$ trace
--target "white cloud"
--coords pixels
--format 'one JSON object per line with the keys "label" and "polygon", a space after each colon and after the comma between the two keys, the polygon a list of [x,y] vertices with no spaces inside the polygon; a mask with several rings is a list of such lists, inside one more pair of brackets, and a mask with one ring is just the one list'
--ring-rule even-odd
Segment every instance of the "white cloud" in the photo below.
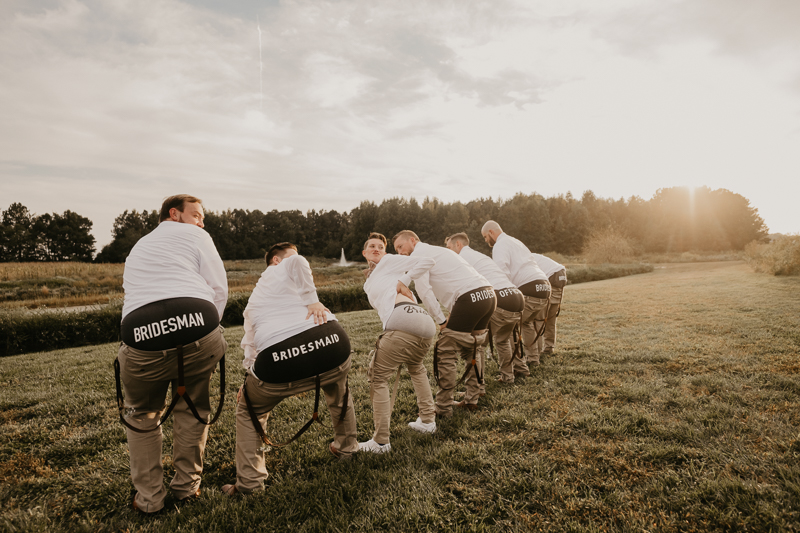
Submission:
{"label": "white cloud", "polygon": [[[469,2],[286,2],[263,7],[257,2],[232,8],[202,0],[202,6],[176,1],[49,0],[45,3],[15,2],[0,7],[0,165],[3,178],[2,202],[22,201],[39,212],[72,209],[109,228],[108,212],[155,207],[163,196],[179,191],[200,194],[213,209],[350,209],[363,200],[395,196],[437,196],[446,201],[537,191],[547,195],[593,189],[599,196],[649,196],[658,188],[684,183],[728,188],[751,199],[770,225],[783,231],[799,230],[788,195],[765,194],[779,187],[792,194],[800,164],[797,154],[799,97],[797,4],[773,1],[761,8],[746,3],[669,1]],[[256,17],[262,29],[261,62]],[[108,232],[95,233],[103,243]],[[102,198],[103,212],[93,207]]]}

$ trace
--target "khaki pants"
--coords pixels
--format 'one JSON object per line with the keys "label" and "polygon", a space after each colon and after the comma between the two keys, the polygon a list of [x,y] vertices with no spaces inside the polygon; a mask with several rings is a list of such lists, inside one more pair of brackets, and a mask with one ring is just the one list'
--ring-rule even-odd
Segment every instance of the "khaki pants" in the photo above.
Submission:
{"label": "khaki pants", "polygon": [[[143,430],[155,427],[165,407],[165,399],[169,385],[177,387],[177,351],[173,349],[164,351],[140,351],[122,344],[118,354],[122,384],[125,395],[125,407],[134,411],[126,420],[132,425]],[[204,451],[209,427],[196,420],[184,400],[179,399],[173,411],[173,465],[176,472],[169,486],[178,499],[194,495],[200,486]],[[138,508],[146,512],[154,512],[163,508],[166,491],[163,484],[162,449],[162,428],[143,434],[126,428],[130,457],[131,478],[137,493],[135,497]],[[221,327],[196,342],[183,347],[186,391],[202,418],[210,415],[209,385],[212,372],[226,351],[227,345]]]}
{"label": "khaki pants", "polygon": [[[544,326],[546,317],[549,300],[545,298],[544,299],[525,296],[525,307],[522,313],[522,321],[521,325],[524,348],[525,346],[526,361],[535,365],[539,365],[539,351],[536,345],[538,344],[537,333]],[[526,374],[530,372],[526,369],[521,373]]]}
{"label": "khaki pants", "polygon": [[547,322],[544,333],[537,343],[536,349],[537,353],[546,352],[552,353],[556,342],[557,330],[556,325],[557,317],[563,298],[563,288],[557,288],[553,287],[549,301],[550,304],[547,316]]}
{"label": "khaki pants", "polygon": [[515,313],[497,308],[491,319],[491,327],[494,345],[497,351],[498,363],[500,370],[500,379],[504,382],[513,383],[515,378],[514,376],[515,372],[525,374],[529,373],[527,367],[521,358],[513,359],[513,352],[514,348],[512,340],[514,327],[519,323],[521,315],[519,312]]}
{"label": "khaki pants", "polygon": [[[471,333],[457,332],[447,328],[442,328],[438,342],[438,359],[439,387],[435,400],[435,410],[437,414],[444,416],[452,415],[452,408],[454,389],[458,379],[457,372],[457,362],[459,358],[464,359],[469,366],[473,357],[473,350],[486,342],[486,333],[475,337]],[[464,400],[466,404],[477,404],[480,394],[480,387],[474,369],[471,369],[465,381],[466,389]],[[476,353],[476,357],[478,364],[478,372],[482,375],[484,370],[480,367],[481,359],[480,354]]]}
{"label": "khaki pants", "polygon": [[434,402],[427,373],[423,360],[432,342],[433,338],[423,338],[403,331],[391,330],[383,333],[379,339],[377,348],[369,365],[368,378],[370,385],[370,395],[372,400],[375,429],[373,440],[380,444],[390,443],[390,421],[393,408],[389,390],[389,380],[399,367],[406,364],[417,399],[419,416],[424,424],[435,421]]}
{"label": "khaki pants", "polygon": [[[258,450],[264,445],[252,423],[243,394],[241,394],[237,404],[236,419],[236,460],[237,478],[235,486],[240,493],[248,493],[263,490],[263,482],[268,476],[263,451]],[[341,413],[351,361],[350,356],[342,365],[320,375],[321,387],[330,413],[331,423],[335,424],[333,446],[346,456],[358,451],[358,444],[356,436],[356,422],[352,396],[349,395],[346,414],[343,421],[337,424]],[[248,373],[246,381],[246,388],[252,407],[265,431],[270,412],[284,399],[300,393],[315,389],[315,377],[310,377],[294,382],[277,384],[262,382]]]}

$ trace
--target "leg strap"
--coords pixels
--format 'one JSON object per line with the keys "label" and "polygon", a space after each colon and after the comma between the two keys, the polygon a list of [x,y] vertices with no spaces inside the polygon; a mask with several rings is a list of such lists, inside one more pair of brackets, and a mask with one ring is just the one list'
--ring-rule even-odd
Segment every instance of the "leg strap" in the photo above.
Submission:
{"label": "leg strap", "polygon": [[493,339],[493,335],[491,327],[491,323],[488,326],[488,331],[487,331],[490,349],[490,353],[494,356],[496,357],[494,344]]}
{"label": "leg strap", "polygon": [[516,358],[522,360],[522,347],[521,324],[521,320],[516,323],[512,331],[512,333],[514,348],[512,355],[512,361]]}
{"label": "leg strap", "polygon": [[[319,374],[315,378],[315,393],[314,408],[312,416],[298,431],[295,435],[288,440],[282,443],[275,443],[270,440],[265,433],[252,406],[246,387],[246,382],[250,375],[246,375],[242,390],[249,416],[255,430],[265,445],[275,448],[282,448],[295,441],[307,431],[315,421],[321,425],[325,426],[320,419],[318,414],[320,399],[321,383]],[[344,421],[347,412],[349,396],[349,383],[346,382],[343,404],[339,418],[333,424],[334,428]]]}
{"label": "leg strap", "polygon": [[178,370],[177,388],[171,402],[155,427],[145,430],[135,427],[125,420],[124,411],[125,410],[121,384],[121,370],[118,356],[114,362],[117,401],[120,420],[123,425],[137,433],[147,433],[157,430],[168,418],[180,398],[184,399],[193,415],[201,424],[208,425],[214,424],[218,418],[223,408],[225,395],[225,355],[220,359],[220,397],[216,413],[211,420],[204,420],[199,414],[193,402],[187,393],[185,388],[183,346],[176,346]]}

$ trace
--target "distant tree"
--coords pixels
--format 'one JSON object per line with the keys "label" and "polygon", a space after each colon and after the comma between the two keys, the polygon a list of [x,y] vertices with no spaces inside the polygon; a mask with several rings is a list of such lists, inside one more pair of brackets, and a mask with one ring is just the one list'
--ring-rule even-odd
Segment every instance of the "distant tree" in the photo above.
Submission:
{"label": "distant tree", "polygon": [[158,226],[159,214],[158,210],[147,211],[125,210],[122,214],[116,217],[112,229],[113,241],[102,248],[94,261],[102,263],[119,263],[124,262],[136,242]]}
{"label": "distant tree", "polygon": [[95,239],[91,234],[92,220],[68,210],[61,215],[55,213],[38,216],[33,225],[33,232],[37,238],[37,259],[45,261],[91,261],[95,250]]}
{"label": "distant tree", "polygon": [[683,252],[693,250],[741,250],[749,241],[766,239],[767,229],[756,209],[750,206],[746,198],[725,189],[712,190],[707,187],[699,187],[691,189],[686,187],[674,187],[663,189],[659,189],[649,202],[650,217],[645,242],[647,249],[654,251],[670,251]]}
{"label": "distant tree", "polygon": [[526,195],[522,193],[518,193],[511,199],[503,203],[499,210],[497,221],[506,233],[520,240],[533,251],[540,253],[552,250],[551,222],[547,205],[543,197],[537,194]]}
{"label": "distant tree", "polygon": [[14,202],[2,214],[3,235],[2,250],[3,261],[13,261],[20,262],[36,260],[36,238],[33,232],[34,216],[22,203]]}
{"label": "distant tree", "polygon": [[[362,201],[359,206],[355,208],[348,214],[343,215],[345,220],[346,228],[344,232],[344,240],[343,247],[348,258],[359,260],[363,259],[361,252],[363,248],[363,244],[366,240],[370,232],[375,231],[376,224],[378,217],[378,207],[374,202],[366,201]],[[391,235],[386,237],[390,239]]]}

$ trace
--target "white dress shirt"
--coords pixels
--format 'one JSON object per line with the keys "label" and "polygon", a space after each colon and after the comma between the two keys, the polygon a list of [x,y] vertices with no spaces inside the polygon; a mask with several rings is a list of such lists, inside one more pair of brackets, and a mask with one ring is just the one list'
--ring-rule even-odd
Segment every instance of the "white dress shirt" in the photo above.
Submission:
{"label": "white dress shirt", "polygon": [[[286,339],[316,326],[313,316],[307,319],[308,311],[307,306],[319,302],[309,262],[301,255],[289,255],[278,264],[266,268],[251,295],[244,312],[244,334],[241,343],[244,353],[243,367],[250,372],[258,354],[263,350]],[[326,313],[328,320],[337,320],[333,314]]]}
{"label": "white dress shirt", "polygon": [[562,270],[565,270],[565,267],[559,263],[542,254],[532,253],[532,255],[537,264],[542,270],[548,278],[554,274]]}
{"label": "white dress shirt", "polygon": [[406,256],[390,254],[385,254],[365,282],[364,289],[373,308],[377,310],[385,329],[388,320],[394,310],[397,293],[397,283],[408,270],[415,266],[415,272],[425,272],[435,265],[435,261],[431,258]]}
{"label": "white dress shirt", "polygon": [[136,243],[125,262],[123,278],[124,300],[122,317],[143,306],[161,300],[186,297],[207,300],[215,305],[221,318],[227,302],[228,290],[225,268],[211,237],[206,231],[196,225],[171,221],[163,221],[150,233]]}
{"label": "white dress shirt", "polygon": [[544,272],[540,269],[528,248],[519,240],[504,233],[500,233],[493,247],[492,252],[493,260],[508,277],[517,288],[534,281],[548,279]]}
{"label": "white dress shirt", "polygon": [[508,288],[516,288],[516,286],[512,283],[508,277],[489,256],[475,250],[468,246],[464,246],[458,254],[469,263],[476,271],[487,279],[496,291]]}
{"label": "white dress shirt", "polygon": [[430,258],[435,261],[435,265],[426,271],[418,264],[399,279],[407,286],[414,279],[416,290],[430,315],[440,324],[446,322],[446,316],[442,313],[439,302],[450,312],[458,297],[475,289],[491,285],[487,279],[476,271],[470,264],[453,251],[443,247],[433,246],[419,242],[410,256],[414,258]]}

